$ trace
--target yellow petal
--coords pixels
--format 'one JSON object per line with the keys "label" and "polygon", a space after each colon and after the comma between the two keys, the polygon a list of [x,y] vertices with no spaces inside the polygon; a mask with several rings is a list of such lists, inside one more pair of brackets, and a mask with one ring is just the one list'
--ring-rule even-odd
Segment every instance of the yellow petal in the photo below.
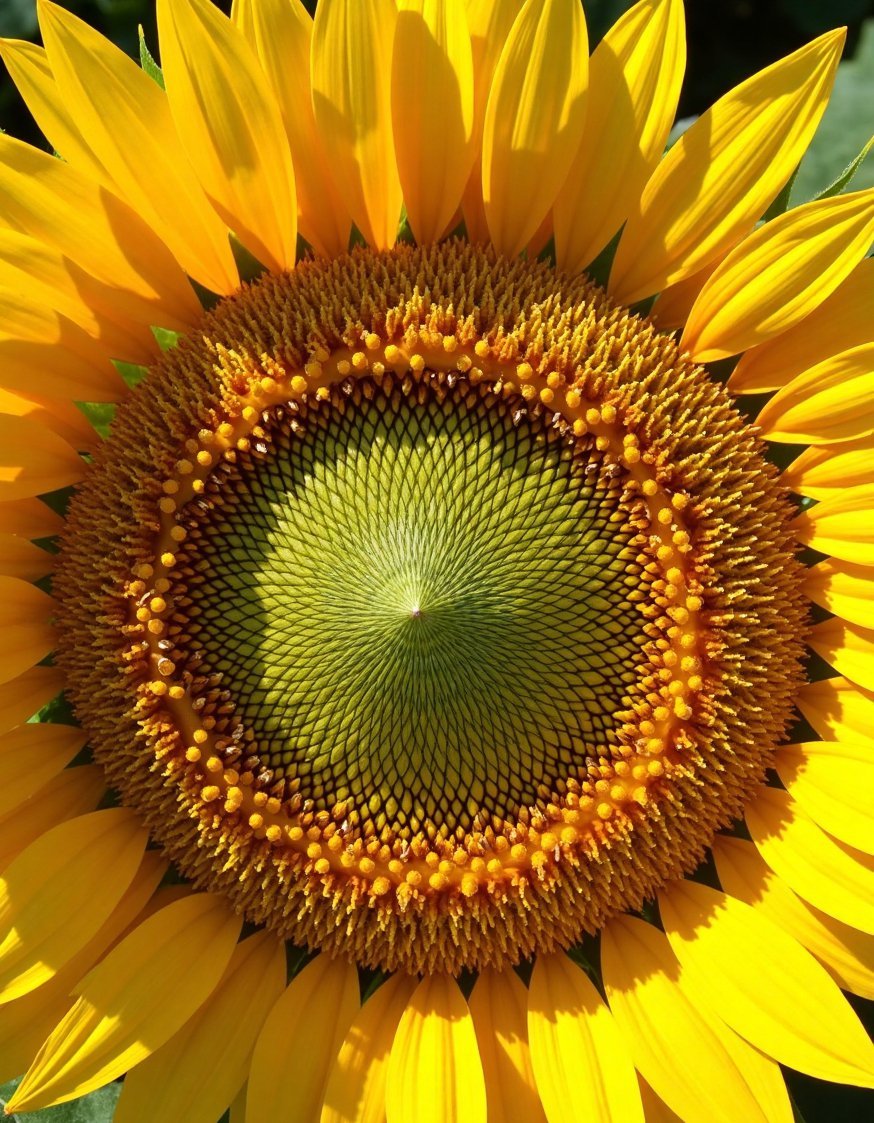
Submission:
{"label": "yellow petal", "polygon": [[255,258],[276,272],[294,267],[296,255],[297,207],[291,158],[279,107],[245,38],[209,0],[158,0],[157,15],[162,63],[170,107],[177,130],[207,197],[223,220]]}
{"label": "yellow petal", "polygon": [[[874,691],[874,631],[834,617],[817,624],[807,636],[807,644],[840,673],[864,688]],[[870,793],[874,798],[874,788]]]}
{"label": "yellow petal", "polygon": [[225,226],[208,206],[176,132],[165,92],[131,58],[83,21],[48,0],[39,0],[40,28],[61,96],[70,107],[84,138],[118,186],[126,201],[141,214],[170,248],[187,273],[212,290],[222,294],[233,292],[239,285]]}
{"label": "yellow petal", "polygon": [[644,1113],[645,1123],[684,1123],[681,1119],[672,1111],[667,1106],[638,1073],[638,1082]]}
{"label": "yellow petal", "polygon": [[489,969],[480,972],[470,999],[470,1004],[485,1080],[489,1123],[546,1123],[537,1091],[528,1043],[527,1012],[528,997],[526,988],[513,970],[497,971]]}
{"label": "yellow petal", "polygon": [[691,995],[699,994],[736,1032],[767,1055],[795,1069],[826,1080],[865,1086],[874,1085],[874,1049],[857,1017],[825,970],[802,946],[759,911],[719,891],[684,879],[659,894],[660,916],[672,948],[692,984]]}
{"label": "yellow petal", "polygon": [[10,534],[0,533],[0,574],[15,577],[27,581],[34,581],[44,576],[52,570],[54,561],[53,556],[24,538]]}
{"label": "yellow petal", "polygon": [[791,329],[819,306],[844,281],[867,252],[874,237],[874,191],[864,191],[816,201],[792,209],[755,230],[730,253],[705,284],[692,309],[680,345],[699,363],[729,357]]}
{"label": "yellow petal", "polygon": [[13,860],[0,879],[0,929],[7,933],[0,945],[0,1003],[8,1002],[40,986],[58,972],[68,960],[94,937],[104,920],[108,918],[133,880],[149,837],[131,811],[122,807],[93,812],[59,824],[37,839]]}
{"label": "yellow petal", "polygon": [[790,888],[764,861],[753,844],[738,838],[719,836],[712,848],[720,881],[726,892],[755,908],[802,944],[819,959],[841,988],[866,997],[874,997],[874,938],[840,922],[801,900]]}
{"label": "yellow petal", "polygon": [[775,390],[805,371],[836,354],[872,340],[871,308],[874,303],[874,259],[868,258],[861,261],[842,284],[800,324],[767,342],[746,352],[735,367],[728,384],[735,393],[756,393]]}
{"label": "yellow petal", "polygon": [[874,693],[857,687],[841,676],[805,684],[798,692],[797,705],[816,732],[824,740],[839,741],[859,741],[872,744],[871,732],[874,727]]}
{"label": "yellow petal", "polygon": [[731,1030],[700,1001],[692,1002],[681,982],[681,970],[665,936],[650,924],[624,915],[613,920],[601,933],[602,974],[609,1005],[635,1065],[662,1100],[687,1123],[736,1123],[737,1119],[792,1123],[792,1109],[778,1067],[736,1036],[729,1049]]}
{"label": "yellow petal", "polygon": [[57,824],[94,811],[102,797],[106,794],[106,784],[102,769],[95,765],[83,765],[64,769],[39,791],[15,807],[0,822],[0,870],[5,870],[18,855]]}
{"label": "yellow petal", "polygon": [[662,156],[675,113],[685,67],[685,30],[682,0],[641,0],[620,18],[597,47],[590,61],[590,89],[585,131],[570,172],[555,201],[554,212],[557,266],[575,273],[589,264],[612,238],[635,207],[642,190]]}
{"label": "yellow petal", "polygon": [[397,14],[394,0],[330,0],[316,8],[312,45],[312,86],[314,115],[336,184],[346,208],[365,240],[377,249],[394,245],[402,206],[402,195],[393,146],[391,113],[392,50]]}
{"label": "yellow petal", "polygon": [[231,1104],[229,1108],[229,1123],[245,1123],[247,1085],[244,1085],[240,1090]]}
{"label": "yellow petal", "polygon": [[73,448],[55,433],[45,427],[26,419],[0,415],[0,500],[12,500],[48,493],[78,482],[84,474],[85,464]]}
{"label": "yellow petal", "polygon": [[59,92],[44,49],[30,42],[11,40],[0,40],[0,56],[41,132],[60,155],[87,174],[96,182],[111,186],[111,177],[83,139]]}
{"label": "yellow petal", "polygon": [[720,99],[679,138],[648,181],[637,207],[626,223],[610,276],[609,291],[619,301],[630,305],[696,272],[723,253],[758,220],[797,165],[823,114],[846,34],[836,30],[753,76]]}
{"label": "yellow petal", "polygon": [[64,525],[64,519],[39,499],[32,497],[24,499],[11,501],[0,501],[0,531],[12,533],[31,539],[48,538],[60,533]]}
{"label": "yellow petal", "polygon": [[474,159],[473,139],[474,109],[472,51],[464,0],[400,0],[393,56],[392,83],[392,119],[398,172],[411,231],[420,244],[438,240],[447,228],[460,202]]}
{"label": "yellow petal", "polygon": [[874,439],[867,437],[835,446],[810,446],[782,473],[781,483],[798,494],[821,500],[836,497],[844,488],[857,486],[871,480],[874,458]]}
{"label": "yellow petal", "polygon": [[118,401],[125,392],[125,384],[111,362],[111,354],[96,340],[80,327],[42,302],[37,296],[0,288],[0,385],[23,396],[33,393],[40,397],[87,401]]}
{"label": "yellow petal", "polygon": [[75,987],[79,998],[47,1039],[8,1105],[10,1112],[29,1110],[69,1101],[111,1081],[156,1051],[203,1005],[218,984],[232,954],[241,925],[222,898],[197,893],[169,905],[137,926]]}
{"label": "yellow petal", "polygon": [[310,61],[313,21],[300,0],[235,0],[231,16],[257,54],[281,110],[294,169],[301,235],[322,255],[334,257],[347,251],[351,229],[351,220],[336,187],[315,122],[310,77]]}
{"label": "yellow petal", "polygon": [[93,452],[97,445],[97,434],[85,415],[73,402],[60,399],[49,399],[36,397],[30,400],[0,387],[0,414],[7,414],[16,417],[26,417],[40,425],[47,427],[60,436],[77,451]]}
{"label": "yellow petal", "polygon": [[398,973],[383,984],[358,1012],[346,1035],[329,1076],[319,1123],[385,1123],[385,1099],[387,1075],[392,1045],[401,1017],[415,988],[415,979]]}
{"label": "yellow petal", "polygon": [[525,0],[467,0],[467,17],[471,38],[474,80],[474,128],[473,143],[475,159],[464,193],[462,207],[468,238],[473,243],[486,243],[490,239],[483,203],[481,148],[486,108],[495,70],[512,26],[523,6]]}
{"label": "yellow petal", "polygon": [[486,1121],[486,1091],[473,1022],[468,1006],[455,981],[450,975],[428,975],[420,982],[402,1015],[391,1050],[386,1085],[386,1123],[464,1123],[468,1119]]}
{"label": "yellow petal", "polygon": [[[52,650],[56,638],[49,619],[54,610],[54,604],[50,597],[28,583],[16,578],[1,576],[0,581],[0,632],[5,640],[0,655],[0,683],[5,683],[30,669]],[[0,807],[3,802],[4,783],[0,788]],[[0,419],[0,433],[2,433],[2,419]]]}
{"label": "yellow petal", "polygon": [[102,925],[96,936],[49,981],[33,992],[3,1006],[0,1021],[0,1082],[22,1074],[32,1062],[41,1044],[73,1004],[70,993],[83,976],[126,931],[141,913],[167,868],[167,864],[155,851],[147,851],[132,883],[117,907]]}
{"label": "yellow petal", "polygon": [[168,249],[131,207],[61,160],[0,133],[0,215],[5,223],[46,243],[107,285],[115,315],[148,326],[154,324],[182,331],[202,318],[202,309],[190,283]]}
{"label": "yellow petal", "polygon": [[527,0],[511,29],[496,68],[486,108],[482,152],[482,177],[484,209],[492,243],[503,254],[514,257],[526,246],[551,208],[571,168],[584,132],[588,78],[588,41],[582,6],[575,0]]}
{"label": "yellow petal", "polygon": [[792,443],[828,444],[856,440],[874,433],[874,344],[867,344],[833,356],[796,377],[769,400],[755,421],[768,440]]}
{"label": "yellow petal", "polygon": [[125,322],[123,316],[113,316],[114,289],[97,280],[54,247],[18,230],[3,227],[0,231],[0,288],[17,292],[24,298],[43,303],[73,322],[98,341],[106,353],[115,358],[134,363],[150,363],[155,356],[157,343],[148,325]]}
{"label": "yellow petal", "polygon": [[146,1119],[183,1120],[187,1123],[215,1123],[245,1082],[252,1048],[271,1006],[284,988],[286,973],[284,945],[269,932],[261,931],[238,944],[223,977],[205,1004],[173,1037],[126,1076],[113,1119],[115,1123],[141,1123]]}
{"label": "yellow petal", "polygon": [[745,818],[753,841],[764,859],[787,884],[805,900],[835,918],[864,932],[874,935],[874,865],[866,857],[834,839],[821,829],[784,790],[765,787],[745,809]]}
{"label": "yellow petal", "polygon": [[864,626],[870,622],[874,608],[874,574],[869,567],[856,565],[831,559],[826,559],[807,570],[803,588],[804,594],[814,602],[841,617]]}
{"label": "yellow petal", "polygon": [[874,485],[868,484],[848,490],[843,494],[806,510],[792,521],[791,525],[799,541],[821,552],[843,560],[867,566],[874,566]]}
{"label": "yellow petal", "polygon": [[46,666],[34,666],[18,677],[0,685],[0,735],[31,718],[49,701],[61,692],[64,685],[64,676],[57,668]]}
{"label": "yellow petal", "polygon": [[785,787],[807,813],[826,831],[847,843],[867,853],[874,853],[874,750],[871,745],[860,742],[807,742],[799,744],[781,746],[777,754],[776,768]]}
{"label": "yellow petal", "polygon": [[642,1105],[631,1059],[610,1012],[588,977],[563,953],[537,957],[529,987],[528,1034],[532,1063],[541,1100],[549,1123],[639,1123],[643,1121]]}
{"label": "yellow petal", "polygon": [[[359,1007],[359,990],[357,972],[350,964],[319,955],[295,977],[273,1007],[256,1042],[249,1076],[246,1107],[246,1123],[273,1123],[280,1118],[286,1123],[311,1123],[319,1117],[331,1068]],[[301,1048],[301,1041],[307,1042],[307,1049]]]}

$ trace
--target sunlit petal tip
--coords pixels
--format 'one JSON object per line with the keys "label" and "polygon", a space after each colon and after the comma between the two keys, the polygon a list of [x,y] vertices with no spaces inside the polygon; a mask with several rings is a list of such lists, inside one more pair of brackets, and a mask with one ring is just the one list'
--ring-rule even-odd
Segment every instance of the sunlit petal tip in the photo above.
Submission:
{"label": "sunlit petal tip", "polygon": [[78,998],[43,1045],[7,1106],[8,1112],[27,1111],[69,1101],[109,1082],[155,1052],[199,1010],[218,984],[235,947],[241,923],[221,897],[200,893],[187,896],[160,909],[126,935],[76,987]]}
{"label": "sunlit petal tip", "polygon": [[0,877],[0,926],[9,933],[0,945],[0,1002],[9,1002],[45,983],[91,940],[118,904],[137,872],[148,838],[133,812],[126,808],[114,808],[90,813],[53,827],[18,855]]}
{"label": "sunlit petal tip", "polygon": [[606,34],[590,59],[590,84],[585,129],[571,169],[555,201],[556,262],[559,268],[575,272],[589,264],[612,238],[635,207],[641,190],[661,157],[674,117],[685,68],[685,20],[682,0],[642,0],[628,10]]}
{"label": "sunlit petal tip", "polygon": [[[174,125],[169,103],[164,91],[124,52],[71,12],[43,0],[39,6],[40,25],[49,60],[62,99],[75,111],[76,122],[85,143],[111,176],[119,192],[167,244],[188,273],[210,289],[223,295],[238,288],[239,279],[224,224],[206,202]],[[150,168],[150,175],[142,175],[143,166]]]}
{"label": "sunlit petal tip", "polygon": [[[766,1123],[792,1123],[792,1110],[779,1068],[734,1034],[705,1002],[694,996],[664,934],[646,922],[627,916],[614,919],[601,934],[602,969],[608,1002],[637,1067],[662,1100],[687,1123],[705,1123],[706,1119],[732,1123],[739,1117]],[[697,1057],[694,1066],[687,1063],[690,1055]]]}
{"label": "sunlit petal tip", "polygon": [[819,445],[852,441],[874,435],[874,343],[867,343],[846,351],[839,352],[798,375],[768,400],[755,421],[767,439],[776,442]]}
{"label": "sunlit petal tip", "polygon": [[765,862],[754,845],[740,838],[719,836],[712,849],[719,880],[726,892],[760,911],[814,954],[826,968],[841,988],[868,998],[874,997],[874,938],[836,920],[802,900]]}
{"label": "sunlit petal tip", "polygon": [[752,228],[793,171],[807,147],[825,109],[845,38],[844,29],[830,32],[750,78],[721,98],[680,137],[658,166],[641,194],[639,206],[629,217],[620,240],[609,281],[608,289],[617,300],[630,305],[695,273],[720,256]]}
{"label": "sunlit petal tip", "polygon": [[[55,633],[51,622],[56,608],[51,597],[30,583],[15,577],[0,576],[0,627],[5,641],[0,652],[0,683],[7,682],[29,670],[52,651],[55,643]],[[0,791],[0,802],[4,795]]]}
{"label": "sunlit petal tip", "polygon": [[870,567],[827,558],[807,570],[802,591],[811,601],[840,617],[866,628],[874,616],[874,572]]}
{"label": "sunlit petal tip", "polygon": [[[496,68],[485,114],[482,156],[483,203],[491,241],[500,252],[512,258],[527,245],[548,212],[570,170],[584,132],[588,83],[588,40],[582,6],[574,0],[527,0],[511,29]],[[514,185],[512,192],[505,189],[508,182]]]}
{"label": "sunlit petal tip", "polygon": [[178,132],[206,194],[228,227],[256,258],[275,272],[294,267],[297,243],[295,185],[293,169],[279,107],[262,76],[252,49],[237,29],[209,0],[158,0],[157,13],[162,60],[169,103]]}
{"label": "sunlit petal tip", "polygon": [[89,174],[95,182],[111,186],[111,178],[85,142],[58,93],[57,86],[44,49],[30,42],[0,38],[0,56],[39,128],[55,150]]}
{"label": "sunlit petal tip", "polygon": [[394,149],[391,118],[392,53],[397,16],[395,0],[333,0],[317,6],[313,29],[311,66],[313,111],[337,189],[351,217],[366,241],[376,248],[387,248],[395,243],[403,200]]}
{"label": "sunlit petal tip", "polygon": [[285,986],[285,947],[269,932],[261,930],[238,944],[217,987],[198,1013],[164,1045],[127,1074],[114,1116],[114,1123],[140,1123],[146,1117],[184,1120],[188,1123],[213,1123],[223,1112],[245,1082],[252,1048],[269,1010]]}
{"label": "sunlit petal tip", "polygon": [[664,928],[673,950],[690,981],[689,997],[706,1002],[738,1033],[758,1049],[783,1064],[822,1079],[868,1087],[874,1086],[874,1048],[856,1015],[824,968],[795,940],[755,908],[721,892],[688,880],[679,881],[659,894],[659,907]]}
{"label": "sunlit petal tip", "polygon": [[865,853],[874,853],[874,758],[871,745],[860,741],[827,742],[823,741],[782,746],[777,754],[776,767],[781,780],[789,793],[798,803],[825,831]]}
{"label": "sunlit petal tip", "polygon": [[874,237],[874,189],[817,201],[791,209],[753,232],[734,249],[708,279],[691,310],[680,344],[695,361],[706,362],[724,358],[761,344],[800,323],[848,277],[867,252]]}
{"label": "sunlit petal tip", "polygon": [[799,324],[764,343],[747,350],[741,357],[730,376],[728,388],[736,393],[756,393],[772,391],[784,386],[798,376],[834,356],[872,341],[871,307],[874,303],[874,258],[864,258],[840,286]]}
{"label": "sunlit petal tip", "polygon": [[848,487],[858,486],[871,481],[874,461],[874,437],[867,436],[862,438],[833,445],[810,446],[781,474],[781,481],[786,487],[800,495],[823,501],[835,497]]}
{"label": "sunlit petal tip", "polygon": [[874,566],[874,484],[863,484],[805,510],[793,520],[791,525],[799,541],[835,558],[864,566]]}
{"label": "sunlit petal tip", "polygon": [[815,823],[786,791],[765,786],[744,813],[753,840],[765,860],[804,900],[846,924],[868,934],[874,934],[874,867],[864,855],[851,852],[845,845],[833,839]]}
{"label": "sunlit petal tip", "polygon": [[[438,240],[445,231],[459,205],[473,164],[474,96],[473,56],[464,0],[405,0],[400,4],[393,51],[392,88],[392,114],[394,145],[405,207],[412,232],[420,244]],[[418,89],[415,98],[409,95],[413,88]]]}

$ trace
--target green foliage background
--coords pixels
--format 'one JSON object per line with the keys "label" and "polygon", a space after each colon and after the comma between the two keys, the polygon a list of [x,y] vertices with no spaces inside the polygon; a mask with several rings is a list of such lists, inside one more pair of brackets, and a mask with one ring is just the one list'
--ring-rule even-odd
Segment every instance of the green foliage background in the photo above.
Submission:
{"label": "green foliage background", "polygon": [[[874,130],[874,0],[686,0],[689,61],[678,115],[682,119],[694,118],[736,83],[824,31],[843,24],[849,27],[847,52],[838,74],[834,94],[816,137],[801,166],[791,192],[792,206],[811,198],[834,179],[859,152]],[[795,1073],[786,1072],[798,1123],[859,1123],[863,1119],[874,1119],[874,1096],[859,1090],[829,1085]],[[154,0],[59,0],[134,56],[138,58],[137,27],[142,24],[150,47],[156,44]],[[18,1118],[39,1123],[109,1123],[121,1087],[117,1083],[75,1102]],[[6,74],[0,75],[0,129],[39,145],[46,146]],[[37,39],[35,0],[0,0],[0,37]],[[633,4],[634,0],[584,0],[592,43],[597,42],[614,20]],[[874,186],[874,155],[856,175],[851,189]],[[871,1004],[851,999],[862,1017],[871,1025]],[[11,1095],[17,1080],[0,1088],[0,1112]],[[216,0],[219,7],[229,11],[230,0]],[[305,0],[311,11],[317,0]]]}

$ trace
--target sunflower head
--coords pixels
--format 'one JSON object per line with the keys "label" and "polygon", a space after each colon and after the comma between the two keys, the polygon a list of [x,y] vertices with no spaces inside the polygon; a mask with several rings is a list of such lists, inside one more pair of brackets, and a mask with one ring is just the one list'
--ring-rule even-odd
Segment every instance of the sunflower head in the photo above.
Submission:
{"label": "sunflower head", "polygon": [[[835,773],[870,783],[871,408],[872,192],[838,193],[776,215],[778,198],[821,118],[844,36],[829,33],[727,93],[665,152],[684,67],[683,9],[678,0],[640,0],[591,53],[579,0],[321,0],[313,22],[296,0],[236,0],[230,21],[206,0],[158,0],[160,62],[139,67],[65,10],[40,0],[44,49],[4,42],[0,50],[60,160],[0,136],[0,297],[6,310],[0,429],[13,469],[0,473],[0,619],[13,639],[0,657],[0,745],[18,778],[0,799],[0,911],[14,934],[0,946],[0,992],[15,1038],[0,1063],[30,1069],[10,1109],[61,1102],[127,1072],[118,1120],[216,1118],[248,1079],[247,1123],[468,1120],[642,1119],[651,1112],[783,1122],[792,1115],[777,1061],[832,1080],[871,1082],[864,1036],[833,982],[874,994],[858,931],[870,931],[870,808],[835,784]],[[68,724],[26,721],[62,688]],[[774,392],[755,421],[740,392]],[[199,1100],[167,1073],[196,1068]]]}

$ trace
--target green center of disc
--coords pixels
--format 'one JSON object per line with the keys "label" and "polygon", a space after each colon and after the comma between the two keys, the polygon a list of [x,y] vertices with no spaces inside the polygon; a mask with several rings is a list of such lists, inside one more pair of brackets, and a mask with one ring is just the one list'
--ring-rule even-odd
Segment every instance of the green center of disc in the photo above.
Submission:
{"label": "green center of disc", "polygon": [[192,646],[201,658],[200,673],[221,673],[263,780],[328,811],[345,802],[365,829],[451,834],[543,802],[600,756],[609,755],[615,724],[643,642],[640,618],[627,596],[639,582],[621,506],[621,483],[590,442],[563,435],[548,416],[532,417],[521,398],[506,400],[462,380],[452,389],[426,378],[407,394],[358,381],[321,402],[264,414],[265,439],[214,474],[205,497],[188,512],[186,561]]}

